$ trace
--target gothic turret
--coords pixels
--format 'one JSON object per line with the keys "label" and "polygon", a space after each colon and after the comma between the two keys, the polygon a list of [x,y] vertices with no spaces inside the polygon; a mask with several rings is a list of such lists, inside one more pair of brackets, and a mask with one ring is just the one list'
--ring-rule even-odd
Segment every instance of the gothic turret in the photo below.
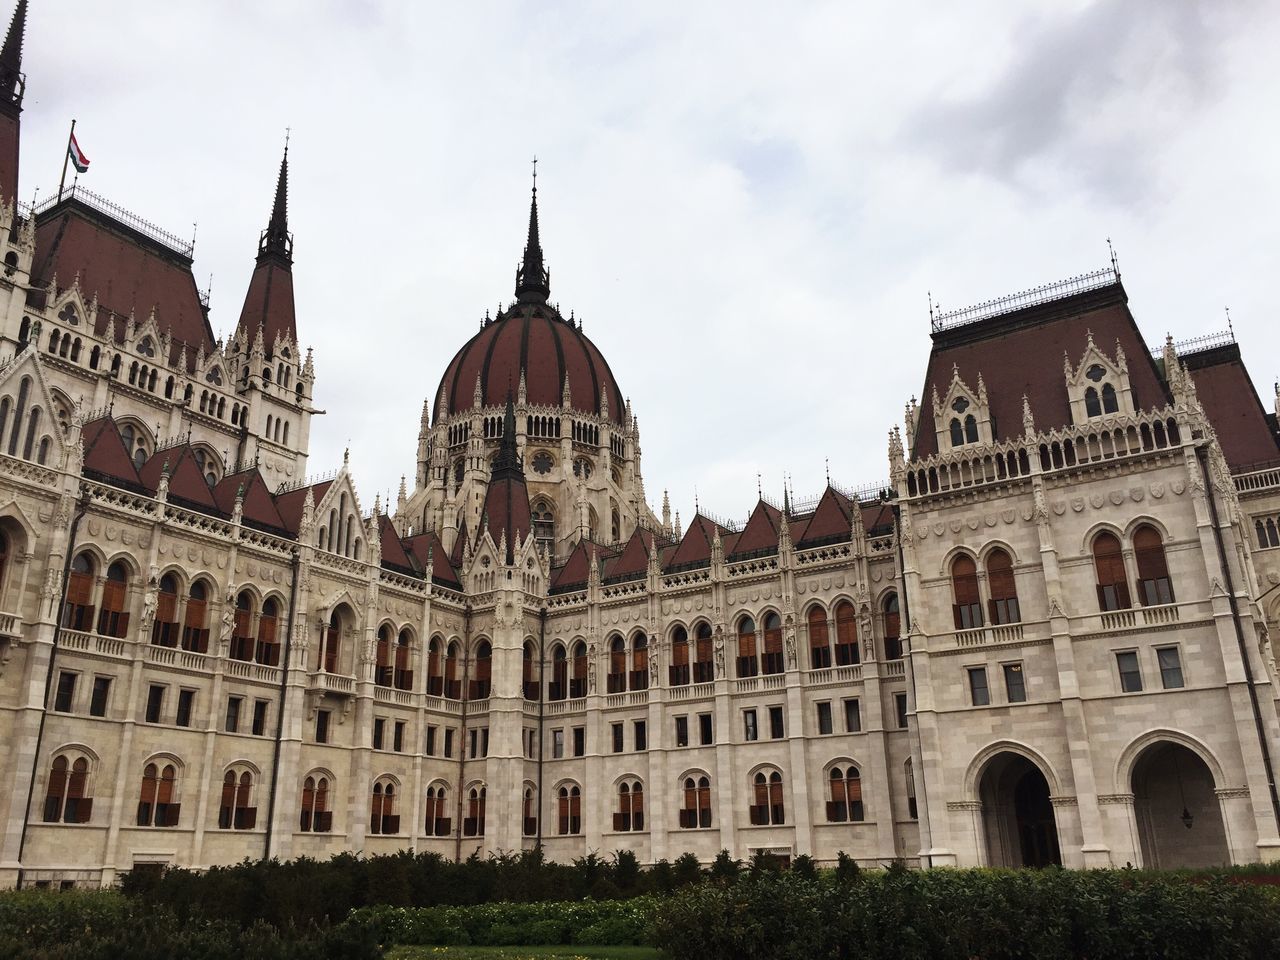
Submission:
{"label": "gothic turret", "polygon": [[513,563],[515,550],[527,538],[532,528],[531,513],[524,472],[517,450],[516,437],[516,424],[513,400],[509,394],[506,405],[500,448],[493,464],[484,507],[483,521],[496,544],[505,537],[506,551],[505,562]]}
{"label": "gothic turret", "polygon": [[292,346],[297,343],[293,282],[291,273],[293,240],[287,225],[288,146],[281,162],[274,201],[267,227],[261,234],[255,266],[241,315],[237,333],[245,333],[245,342],[251,342],[258,328],[262,328],[264,346],[273,351],[278,340]]}
{"label": "gothic turret", "polygon": [[20,121],[25,85],[25,77],[20,70],[27,6],[26,0],[19,0],[0,51],[0,202],[16,203],[18,189]]}
{"label": "gothic turret", "polygon": [[549,296],[549,273],[544,266],[543,252],[540,243],[538,222],[535,174],[529,220],[527,241],[522,264],[517,271],[515,292],[518,300],[523,303],[545,303]]}

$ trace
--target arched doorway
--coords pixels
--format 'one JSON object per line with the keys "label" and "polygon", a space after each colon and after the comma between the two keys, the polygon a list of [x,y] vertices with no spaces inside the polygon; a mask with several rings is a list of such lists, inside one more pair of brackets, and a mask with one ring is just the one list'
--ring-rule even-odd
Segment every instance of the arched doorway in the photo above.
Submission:
{"label": "arched doorway", "polygon": [[1164,869],[1228,865],[1231,859],[1213,776],[1203,759],[1185,746],[1168,741],[1160,741],[1145,748],[1134,763],[1132,775],[1132,791],[1143,867]]}
{"label": "arched doorway", "polygon": [[1050,788],[1043,772],[1025,756],[1007,751],[998,754],[988,762],[979,781],[988,865],[998,867],[1041,867],[1061,864],[1056,821],[1050,798]]}

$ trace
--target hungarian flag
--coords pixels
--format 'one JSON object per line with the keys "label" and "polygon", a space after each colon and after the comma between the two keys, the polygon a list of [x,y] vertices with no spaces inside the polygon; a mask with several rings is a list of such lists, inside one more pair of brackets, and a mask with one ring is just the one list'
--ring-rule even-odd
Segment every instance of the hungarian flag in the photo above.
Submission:
{"label": "hungarian flag", "polygon": [[89,167],[90,161],[84,154],[80,148],[73,133],[69,136],[68,150],[69,158],[78,173],[86,173]]}

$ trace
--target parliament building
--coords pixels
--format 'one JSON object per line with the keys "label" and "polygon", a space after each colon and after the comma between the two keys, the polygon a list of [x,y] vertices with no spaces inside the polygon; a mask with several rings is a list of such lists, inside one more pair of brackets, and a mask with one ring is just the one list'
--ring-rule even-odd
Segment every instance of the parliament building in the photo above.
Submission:
{"label": "parliament building", "polygon": [[812,501],[760,499],[742,524],[700,512],[683,524],[646,492],[636,414],[605,356],[551,298],[534,193],[512,298],[462,344],[422,404],[417,445],[394,503],[361,495],[357,463],[310,464],[311,421],[327,360],[305,348],[295,310],[285,153],[271,204],[237,321],[219,338],[192,269],[193,246],[77,184],[31,207],[18,201],[26,0],[19,1],[0,54],[0,885],[100,886],[145,863],[201,868],[253,858],[429,850],[454,859],[540,847],[554,861],[631,849],[641,861],[764,852],[832,863],[841,851],[865,865],[1181,866],[1280,858],[1276,657],[1269,637],[1280,615],[1280,464],[1275,401],[1259,399],[1232,334],[1181,344],[1143,337],[1116,267],[931,318],[932,348],[918,396],[887,431],[885,483],[861,491],[830,486]]}

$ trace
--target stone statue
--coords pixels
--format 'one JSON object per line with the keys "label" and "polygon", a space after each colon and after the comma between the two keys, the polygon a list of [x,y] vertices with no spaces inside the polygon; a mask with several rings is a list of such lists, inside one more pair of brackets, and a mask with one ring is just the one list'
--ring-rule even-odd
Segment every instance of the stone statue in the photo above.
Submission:
{"label": "stone statue", "polygon": [[597,651],[596,646],[593,642],[588,649],[588,692],[593,693],[596,691],[597,683]]}
{"label": "stone statue", "polygon": [[721,677],[725,676],[725,656],[723,631],[722,627],[718,625],[715,631],[714,650],[716,670],[716,676]]}

